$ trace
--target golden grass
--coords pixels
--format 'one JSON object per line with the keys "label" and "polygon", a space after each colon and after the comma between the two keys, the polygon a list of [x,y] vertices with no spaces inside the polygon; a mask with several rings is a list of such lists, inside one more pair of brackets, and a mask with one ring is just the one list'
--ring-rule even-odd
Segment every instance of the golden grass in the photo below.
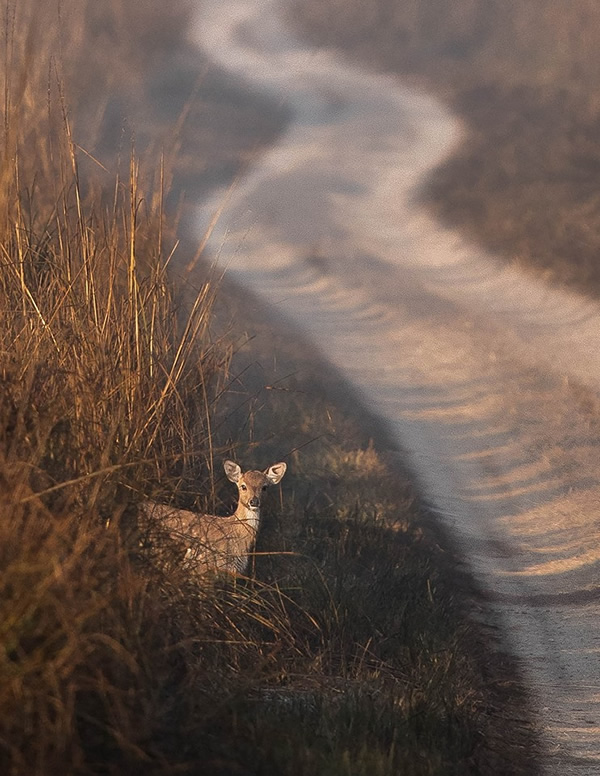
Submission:
{"label": "golden grass", "polygon": [[[4,120],[2,139],[0,229],[0,522],[1,541],[0,760],[4,772],[28,774],[69,773],[93,768],[96,747],[121,751],[126,759],[145,761],[139,742],[150,735],[157,710],[153,705],[150,660],[161,661],[159,625],[164,613],[158,600],[147,595],[148,580],[135,562],[135,545],[130,540],[138,494],[205,478],[212,465],[210,422],[213,399],[227,375],[228,351],[212,339],[209,327],[215,288],[207,273],[188,310],[181,310],[166,270],[173,250],[164,229],[164,171],[158,167],[151,190],[141,175],[138,161],[133,154],[125,178],[115,177],[111,188],[99,187],[77,142],[63,86],[66,70],[75,93],[94,70],[102,65],[89,45],[90,14],[128,11],[119,4],[67,3],[60,10],[70,21],[63,27],[52,6],[22,3],[6,7],[4,45]],[[80,90],[78,120],[93,133],[90,114],[102,110],[124,61],[116,57],[105,63],[97,90],[101,102],[93,109]],[[132,21],[121,18],[121,32]],[[104,29],[96,17],[93,29]]]}

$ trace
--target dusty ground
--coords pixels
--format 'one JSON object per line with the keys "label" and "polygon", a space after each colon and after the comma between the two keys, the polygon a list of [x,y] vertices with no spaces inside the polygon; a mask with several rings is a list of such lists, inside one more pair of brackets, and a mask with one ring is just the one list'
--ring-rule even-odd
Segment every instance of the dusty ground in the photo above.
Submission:
{"label": "dusty ground", "polygon": [[[427,174],[460,138],[460,127],[437,103],[385,76],[363,74],[324,52],[309,51],[279,24],[274,0],[260,5],[244,0],[228,3],[226,16],[221,2],[209,0],[197,32],[198,41],[214,59],[292,106],[293,120],[280,142],[258,162],[230,198],[211,245],[234,276],[302,327],[332,363],[358,388],[365,402],[383,418],[401,446],[410,451],[411,462],[432,505],[451,528],[502,617],[507,641],[523,661],[546,746],[546,770],[558,774],[600,773],[600,640],[597,571],[600,555],[600,535],[596,516],[600,495],[594,459],[599,442],[600,310],[577,296],[553,290],[511,268],[503,269],[454,233],[440,227],[415,204],[415,194]],[[214,208],[224,202],[222,193],[213,200]]]}

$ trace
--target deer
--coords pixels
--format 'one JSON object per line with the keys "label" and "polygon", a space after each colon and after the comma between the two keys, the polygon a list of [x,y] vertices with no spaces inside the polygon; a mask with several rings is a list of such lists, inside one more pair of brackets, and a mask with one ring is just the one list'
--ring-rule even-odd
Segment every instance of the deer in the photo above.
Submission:
{"label": "deer", "polygon": [[261,499],[268,486],[279,484],[288,466],[283,462],[275,463],[263,471],[251,470],[244,473],[238,463],[225,459],[224,468],[227,478],[238,486],[238,503],[234,514],[225,517],[195,512],[149,501],[141,505],[143,521],[148,523],[149,533],[168,538],[185,548],[185,561],[201,576],[223,572],[239,575],[246,575],[261,522]]}

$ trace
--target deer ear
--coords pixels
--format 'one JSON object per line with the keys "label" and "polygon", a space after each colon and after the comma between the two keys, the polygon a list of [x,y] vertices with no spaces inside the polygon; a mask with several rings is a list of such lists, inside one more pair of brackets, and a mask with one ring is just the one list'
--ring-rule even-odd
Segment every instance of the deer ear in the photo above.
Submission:
{"label": "deer ear", "polygon": [[287,466],[285,462],[279,462],[269,467],[264,473],[267,478],[271,484],[276,484],[280,482],[286,472]]}
{"label": "deer ear", "polygon": [[240,466],[236,463],[230,460],[224,460],[224,469],[227,477],[231,482],[237,483],[241,477],[242,471]]}

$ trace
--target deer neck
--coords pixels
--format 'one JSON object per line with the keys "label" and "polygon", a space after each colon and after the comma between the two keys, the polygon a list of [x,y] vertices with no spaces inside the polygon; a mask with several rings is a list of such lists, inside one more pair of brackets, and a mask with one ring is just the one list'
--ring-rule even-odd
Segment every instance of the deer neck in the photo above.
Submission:
{"label": "deer neck", "polygon": [[237,521],[246,525],[253,535],[256,535],[260,522],[260,508],[256,509],[250,508],[244,505],[240,501],[234,515]]}

